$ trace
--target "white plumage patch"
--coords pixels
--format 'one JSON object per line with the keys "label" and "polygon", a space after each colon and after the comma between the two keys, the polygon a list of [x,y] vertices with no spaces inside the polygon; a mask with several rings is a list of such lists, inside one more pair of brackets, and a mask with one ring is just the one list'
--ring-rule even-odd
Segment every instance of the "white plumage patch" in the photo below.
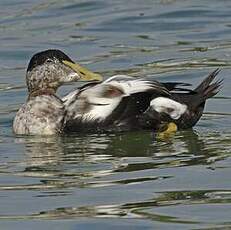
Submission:
{"label": "white plumage patch", "polygon": [[65,105],[68,113],[67,117],[71,120],[80,118],[86,122],[94,120],[102,121],[112,114],[114,110],[118,107],[123,98],[139,92],[145,92],[151,90],[166,93],[167,91],[162,85],[157,82],[153,81],[149,81],[142,78],[136,79],[138,78],[131,77],[124,75],[116,75],[101,83],[90,87],[83,88],[83,90],[73,92],[69,94],[65,97],[63,99]]}
{"label": "white plumage patch", "polygon": [[102,84],[110,84],[123,90],[124,92],[124,94],[129,95],[141,92],[143,92],[154,89],[162,89],[164,92],[164,88],[158,83],[154,81],[150,81],[146,80],[143,78],[136,78],[125,75],[115,75],[103,82]]}
{"label": "white plumage patch", "polygon": [[150,102],[150,106],[156,111],[160,113],[164,112],[165,113],[169,115],[172,119],[176,120],[180,118],[186,111],[187,110],[187,106],[184,104],[182,104],[171,99],[163,97],[157,97]]}
{"label": "white plumage patch", "polygon": [[118,99],[112,99],[110,103],[102,105],[93,105],[91,110],[87,113],[83,114],[83,120],[97,120],[102,121],[106,119],[113,111],[119,104],[121,100],[121,98],[116,98]]}
{"label": "white plumage patch", "polygon": [[101,121],[107,118],[119,104],[122,99],[123,95],[122,94],[115,97],[108,97],[104,96],[105,90],[109,89],[110,85],[100,84],[93,87],[87,89],[81,92],[77,98],[76,99],[75,94],[71,93],[67,95],[67,96],[63,98],[68,114],[68,119],[76,119],[80,118],[85,122],[91,121],[93,120],[97,120]]}

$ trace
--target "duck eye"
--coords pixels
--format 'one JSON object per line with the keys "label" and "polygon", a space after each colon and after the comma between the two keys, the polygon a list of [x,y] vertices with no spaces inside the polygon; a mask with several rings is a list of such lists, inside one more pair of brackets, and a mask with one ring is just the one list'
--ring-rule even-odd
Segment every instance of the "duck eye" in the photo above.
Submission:
{"label": "duck eye", "polygon": [[51,59],[47,59],[46,61],[47,63],[51,63],[53,61]]}

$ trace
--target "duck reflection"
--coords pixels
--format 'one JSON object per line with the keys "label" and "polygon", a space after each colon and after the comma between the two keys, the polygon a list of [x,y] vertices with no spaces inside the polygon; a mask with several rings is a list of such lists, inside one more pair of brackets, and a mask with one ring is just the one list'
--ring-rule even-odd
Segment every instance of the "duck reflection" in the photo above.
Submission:
{"label": "duck reflection", "polygon": [[153,134],[149,132],[136,132],[117,134],[105,134],[77,136],[49,137],[37,137],[17,138],[18,142],[24,143],[26,152],[25,162],[26,166],[25,171],[30,172],[46,172],[54,173],[58,172],[63,173],[72,172],[80,174],[84,172],[89,176],[89,172],[95,172],[90,174],[95,175],[100,172],[107,173],[115,172],[119,170],[126,171],[160,167],[172,167],[199,164],[210,164],[217,160],[224,158],[226,152],[224,144],[230,148],[230,144],[226,133],[225,136],[220,133],[198,133],[192,130],[178,132],[176,135],[165,140],[157,140]]}
{"label": "duck reflection", "polygon": [[199,154],[204,151],[204,144],[203,140],[199,138],[199,136],[196,132],[192,130],[187,130],[189,131],[184,131],[178,132],[175,136],[162,140],[156,138],[155,134],[149,132],[145,132],[141,133],[141,132],[125,134],[113,137],[113,140],[108,147],[106,151],[109,153],[112,153],[118,157],[164,157],[173,156],[186,153],[195,154]]}
{"label": "duck reflection", "polygon": [[[34,136],[22,137],[16,139],[17,143],[24,145],[25,151],[25,166],[24,175],[28,176],[51,177],[66,177],[70,176],[79,177],[88,177],[94,172],[90,173],[98,161],[105,161],[111,157],[103,153],[108,146],[109,141],[111,140],[109,136],[105,135],[87,135],[85,136],[67,136],[59,137],[55,136],[45,137]],[[102,171],[106,171],[103,168]]]}

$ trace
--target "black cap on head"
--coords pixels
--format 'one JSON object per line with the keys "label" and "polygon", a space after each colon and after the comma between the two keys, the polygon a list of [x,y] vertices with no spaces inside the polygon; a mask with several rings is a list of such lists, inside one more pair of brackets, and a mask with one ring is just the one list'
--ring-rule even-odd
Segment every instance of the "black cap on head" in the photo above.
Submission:
{"label": "black cap on head", "polygon": [[48,59],[53,59],[55,58],[59,60],[60,62],[65,60],[70,62],[74,63],[66,54],[59,50],[55,49],[49,49],[35,54],[31,59],[28,65],[27,71],[30,71],[35,67],[39,65],[42,65]]}

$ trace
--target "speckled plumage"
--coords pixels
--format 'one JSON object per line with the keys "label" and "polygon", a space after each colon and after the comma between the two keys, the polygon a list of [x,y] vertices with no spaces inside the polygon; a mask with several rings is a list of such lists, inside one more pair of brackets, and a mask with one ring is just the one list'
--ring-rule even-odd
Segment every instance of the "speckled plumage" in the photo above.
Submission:
{"label": "speckled plumage", "polygon": [[61,133],[63,130],[65,119],[65,109],[63,104],[61,100],[54,95],[39,95],[29,99],[19,110],[16,115],[13,124],[13,129],[15,133],[20,134],[45,135],[49,135]]}
{"label": "speckled plumage", "polygon": [[72,60],[60,50],[47,50],[36,54],[32,57],[27,68],[26,79],[29,95],[26,103],[22,105],[22,106],[16,114],[13,124],[13,129],[14,133],[19,134],[26,135],[30,134],[35,135],[50,135],[62,133],[64,127],[66,110],[61,100],[55,95],[57,88],[66,82],[78,81],[84,73],[78,71],[78,68]]}
{"label": "speckled plumage", "polygon": [[70,67],[63,64],[62,61],[55,57],[52,59],[48,58],[43,64],[37,65],[32,68],[34,69],[29,69],[26,74],[26,80],[29,93],[37,90],[46,89],[53,89],[56,91],[58,87],[60,87],[63,83],[68,82],[76,81],[80,79],[80,76],[77,76],[76,72],[73,72],[73,71]]}

